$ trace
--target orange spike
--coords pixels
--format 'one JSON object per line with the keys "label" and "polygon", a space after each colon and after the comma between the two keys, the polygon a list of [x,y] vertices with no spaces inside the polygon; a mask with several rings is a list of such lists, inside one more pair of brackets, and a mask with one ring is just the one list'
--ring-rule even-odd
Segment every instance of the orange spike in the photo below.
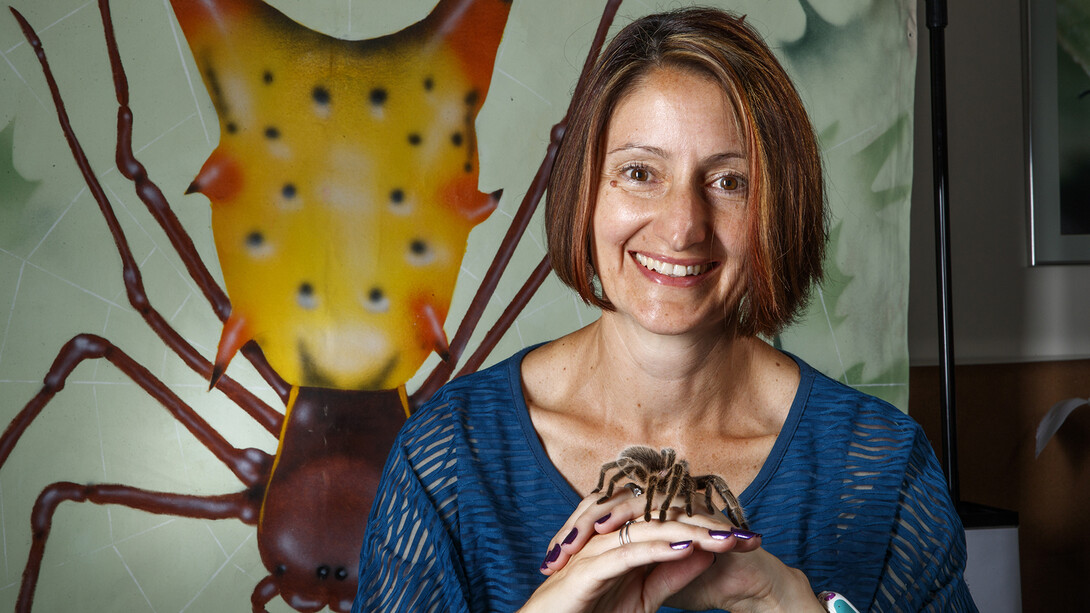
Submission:
{"label": "orange spike", "polygon": [[498,190],[490,194],[483,194],[477,190],[478,176],[474,173],[461,175],[456,178],[441,185],[437,193],[437,198],[460,216],[475,226],[486,219],[498,205],[503,190]]}
{"label": "orange spike", "polygon": [[187,39],[192,40],[194,36],[201,28],[216,27],[225,34],[229,32],[231,22],[238,22],[246,17],[250,13],[265,9],[265,4],[256,0],[171,0],[174,11]]}
{"label": "orange spike", "polygon": [[447,361],[450,357],[450,349],[448,340],[443,327],[443,321],[445,314],[441,315],[429,299],[425,298],[416,303],[414,310],[418,334],[424,344],[429,345],[435,350],[442,360]]}
{"label": "orange spike", "polygon": [[242,173],[237,162],[231,157],[216,148],[211,154],[194,180],[186,191],[186,195],[198,191],[217,203],[232,199],[242,189]]}
{"label": "orange spike", "polygon": [[478,104],[483,103],[489,86],[497,52],[511,6],[511,0],[441,0],[426,21],[436,34],[446,39],[458,58],[471,83],[478,89]]}
{"label": "orange spike", "polygon": [[252,339],[247,320],[236,312],[232,312],[225,323],[221,335],[213,368],[209,389],[213,388],[227,368],[230,362],[245,343]]}

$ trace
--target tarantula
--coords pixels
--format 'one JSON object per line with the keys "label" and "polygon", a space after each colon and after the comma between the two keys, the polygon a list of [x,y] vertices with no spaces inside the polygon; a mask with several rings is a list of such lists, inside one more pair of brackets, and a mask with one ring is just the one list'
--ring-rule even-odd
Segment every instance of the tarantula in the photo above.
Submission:
{"label": "tarantula", "polygon": [[606,492],[598,501],[603,502],[612,496],[617,482],[627,477],[643,490],[647,497],[644,515],[645,521],[650,521],[655,493],[665,495],[660,504],[659,519],[664,521],[672,500],[678,496],[684,497],[686,515],[692,516],[692,501],[694,493],[703,491],[705,503],[710,514],[717,512],[712,503],[712,491],[718,492],[724,501],[729,519],[739,528],[749,529],[742,507],[724,479],[717,475],[691,476],[687,460],[678,460],[675,450],[667,448],[659,452],[647,446],[632,446],[623,450],[617,460],[603,464],[595,493],[600,492],[610,471],[616,469],[616,473],[610,478]]}

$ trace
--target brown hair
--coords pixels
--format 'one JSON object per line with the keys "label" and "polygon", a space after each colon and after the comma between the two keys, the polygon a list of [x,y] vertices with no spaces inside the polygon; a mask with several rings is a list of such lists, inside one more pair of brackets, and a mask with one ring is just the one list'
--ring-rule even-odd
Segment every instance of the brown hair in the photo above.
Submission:
{"label": "brown hair", "polygon": [[732,102],[747,144],[749,163],[748,245],[744,273],[746,288],[736,315],[740,333],[747,335],[774,335],[790,324],[807,301],[811,287],[821,280],[825,246],[828,234],[821,160],[810,119],[789,77],[758,34],[739,18],[716,9],[693,8],[646,16],[624,27],[596,61],[582,98],[573,107],[549,182],[546,203],[546,231],[551,263],[559,278],[578,292],[585,302],[612,311],[608,298],[595,294],[591,222],[603,157],[603,140],[610,118],[621,99],[655,68],[689,69],[718,81]]}

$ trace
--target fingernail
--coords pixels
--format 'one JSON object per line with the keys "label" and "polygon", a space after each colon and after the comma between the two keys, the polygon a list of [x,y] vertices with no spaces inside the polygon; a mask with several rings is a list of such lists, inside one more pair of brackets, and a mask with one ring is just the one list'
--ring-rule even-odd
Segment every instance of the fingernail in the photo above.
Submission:
{"label": "fingernail", "polygon": [[578,528],[573,528],[567,536],[563,542],[564,545],[568,545],[572,543],[577,538],[578,534]]}
{"label": "fingernail", "polygon": [[736,528],[732,528],[731,532],[736,538],[744,540],[748,540],[756,537],[760,537],[760,534],[739,528],[735,527]]}
{"label": "fingernail", "polygon": [[732,536],[733,532],[729,530],[709,530],[709,535],[714,539],[720,540],[724,540]]}
{"label": "fingernail", "polygon": [[561,550],[559,543],[550,550],[544,562],[546,565],[555,561],[559,556]]}
{"label": "fingernail", "polygon": [[692,543],[691,539],[690,540],[671,543],[670,547],[675,550],[680,550],[688,548]]}
{"label": "fingernail", "polygon": [[601,524],[605,522],[611,517],[611,513],[607,513],[607,514],[603,516],[595,521],[595,524]]}

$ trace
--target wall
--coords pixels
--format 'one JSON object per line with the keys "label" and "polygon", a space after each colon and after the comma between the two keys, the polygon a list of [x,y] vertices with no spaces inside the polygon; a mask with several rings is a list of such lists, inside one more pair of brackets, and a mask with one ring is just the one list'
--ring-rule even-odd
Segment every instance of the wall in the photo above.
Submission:
{"label": "wall", "polygon": [[[946,30],[949,152],[953,295],[956,362],[961,363],[1017,362],[1090,357],[1090,317],[1086,317],[1090,288],[1090,266],[1028,266],[1026,167],[1026,141],[1023,128],[1022,7],[1018,0],[961,0],[949,3],[949,25]],[[919,0],[918,13],[920,37],[916,97],[916,171],[913,185],[909,340],[912,365],[937,364],[933,190],[931,168],[929,61],[929,33],[926,28],[924,0]]]}
{"label": "wall", "polygon": [[[1055,402],[1090,395],[1090,319],[1086,316],[1090,287],[1090,266],[1028,266],[1026,152],[1023,116],[1022,5],[1016,0],[962,0],[949,3],[949,25],[946,30],[952,265],[959,458],[962,499],[1018,511],[1023,611],[1075,610],[1083,605],[1079,586],[1090,572],[1090,532],[1084,520],[1090,512],[1090,411],[1076,411],[1038,458],[1033,454],[1036,424]],[[920,40],[917,76],[909,321],[910,377],[910,413],[922,423],[937,448],[940,435],[938,362],[929,69],[929,37],[923,0],[918,3]]]}

